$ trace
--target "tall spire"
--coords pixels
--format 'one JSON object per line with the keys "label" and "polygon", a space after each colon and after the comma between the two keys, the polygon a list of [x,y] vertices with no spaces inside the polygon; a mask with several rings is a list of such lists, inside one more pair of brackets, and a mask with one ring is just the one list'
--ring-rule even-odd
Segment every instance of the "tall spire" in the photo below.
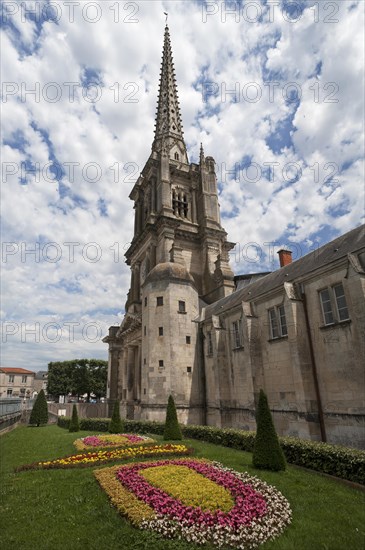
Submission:
{"label": "tall spire", "polygon": [[186,147],[184,142],[182,124],[173,59],[168,25],[166,24],[165,29],[162,61],[160,74],[159,95],[156,115],[155,134],[152,150],[161,152],[163,148],[168,148],[170,158],[181,160],[187,163]]}

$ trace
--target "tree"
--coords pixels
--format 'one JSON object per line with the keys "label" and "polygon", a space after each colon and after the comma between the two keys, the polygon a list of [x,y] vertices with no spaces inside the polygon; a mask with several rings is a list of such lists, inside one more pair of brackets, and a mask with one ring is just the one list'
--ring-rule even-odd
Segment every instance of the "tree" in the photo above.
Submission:
{"label": "tree", "polygon": [[50,362],[48,365],[47,390],[48,394],[53,396],[66,395],[72,390],[72,361],[65,361],[63,362]]}
{"label": "tree", "polygon": [[121,419],[120,414],[120,406],[118,400],[114,405],[111,421],[110,421],[108,429],[109,433],[116,434],[123,433],[124,429],[124,425]]}
{"label": "tree", "polygon": [[43,388],[39,393],[33,406],[30,417],[29,424],[39,426],[43,424],[48,424],[48,407],[45,395]]}
{"label": "tree", "polygon": [[163,437],[164,440],[182,440],[182,434],[181,429],[178,422],[176,409],[174,399],[170,394],[168,401],[165,425]]}
{"label": "tree", "polygon": [[77,409],[76,405],[74,403],[72,411],[72,415],[69,427],[69,432],[78,432],[80,428],[79,427],[79,423]]}
{"label": "tree", "polygon": [[256,417],[257,428],[254,446],[252,462],[254,467],[261,469],[273,470],[274,471],[285,470],[286,463],[273,422],[271,412],[269,408],[267,397],[263,390],[260,391]]}
{"label": "tree", "polygon": [[71,393],[76,396],[87,394],[87,401],[89,401],[92,392],[97,397],[105,396],[106,392],[107,376],[107,361],[95,359],[75,359],[75,360],[59,362],[51,362],[48,366],[48,374],[47,389],[48,393],[55,396],[64,395]]}

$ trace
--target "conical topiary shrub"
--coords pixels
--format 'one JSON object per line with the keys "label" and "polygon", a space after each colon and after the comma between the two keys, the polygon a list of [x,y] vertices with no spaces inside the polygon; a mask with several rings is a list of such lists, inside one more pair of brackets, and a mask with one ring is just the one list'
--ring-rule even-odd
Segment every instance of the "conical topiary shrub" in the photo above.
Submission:
{"label": "conical topiary shrub", "polygon": [[30,417],[29,424],[39,426],[43,424],[48,424],[48,407],[45,395],[43,388],[39,393],[33,406]]}
{"label": "conical topiary shrub", "polygon": [[256,418],[257,428],[254,446],[252,462],[254,467],[264,469],[276,471],[285,470],[286,463],[273,422],[271,412],[268,405],[267,397],[263,390],[260,390],[259,400],[257,410]]}
{"label": "conical topiary shrub", "polygon": [[177,416],[176,409],[173,397],[170,394],[168,401],[166,417],[164,432],[163,437],[164,440],[182,440],[182,434],[181,429],[178,422]]}
{"label": "conical topiary shrub", "polygon": [[77,408],[75,404],[74,403],[72,411],[72,415],[69,427],[69,432],[75,432],[79,431],[79,421],[78,417]]}
{"label": "conical topiary shrub", "polygon": [[124,425],[121,419],[120,414],[120,405],[118,401],[114,404],[114,406],[111,421],[110,421],[108,429],[109,433],[116,434],[123,433],[124,429]]}

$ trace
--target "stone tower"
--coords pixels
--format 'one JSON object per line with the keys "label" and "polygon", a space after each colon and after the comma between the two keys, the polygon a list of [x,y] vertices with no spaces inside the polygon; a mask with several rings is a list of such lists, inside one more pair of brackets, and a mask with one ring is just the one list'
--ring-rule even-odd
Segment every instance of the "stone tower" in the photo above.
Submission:
{"label": "stone tower", "polygon": [[104,340],[109,346],[108,397],[113,401],[119,399],[127,417],[160,420],[164,418],[168,396],[174,395],[180,422],[204,423],[205,417],[204,363],[201,359],[200,341],[197,322],[201,303],[210,304],[234,291],[233,273],[229,265],[229,251],[234,245],[227,241],[227,234],[221,226],[214,158],[205,156],[201,145],[199,164],[189,163],[184,137],[168,25],[165,29],[154,139],[150,156],[129,196],[134,202],[135,215],[134,236],[126,255],[127,264],[131,266],[131,284],[125,308],[125,317],[120,327],[110,327],[109,334]]}

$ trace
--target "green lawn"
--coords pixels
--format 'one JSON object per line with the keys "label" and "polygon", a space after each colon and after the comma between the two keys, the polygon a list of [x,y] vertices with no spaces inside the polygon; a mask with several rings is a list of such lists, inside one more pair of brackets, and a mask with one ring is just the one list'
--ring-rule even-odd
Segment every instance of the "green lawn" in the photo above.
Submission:
{"label": "green lawn", "polygon": [[[104,550],[171,550],[195,550],[203,548],[180,541],[167,541],[153,534],[133,529],[110,505],[107,497],[100,489],[90,469],[29,471],[13,474],[14,467],[25,463],[63,456],[75,452],[72,441],[93,432],[80,432],[73,434],[56,426],[38,428],[20,427],[0,438],[1,507],[0,547],[5,550],[15,547],[25,550],[69,550],[73,549]],[[217,460],[239,471],[247,471],[276,486],[290,502],[293,512],[293,522],[280,538],[261,546],[262,550],[365,550],[365,520],[364,493],[317,474],[290,467],[283,473],[274,473],[259,471],[251,467],[251,454],[193,440],[184,440],[187,444],[195,448],[196,456]],[[159,436],[151,435],[156,439],[161,440]]]}

